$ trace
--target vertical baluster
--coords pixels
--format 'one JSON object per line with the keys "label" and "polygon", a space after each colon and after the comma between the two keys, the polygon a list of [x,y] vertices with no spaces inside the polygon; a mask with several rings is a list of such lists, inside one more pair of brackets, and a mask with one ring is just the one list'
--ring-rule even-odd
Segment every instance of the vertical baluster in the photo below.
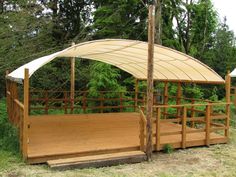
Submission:
{"label": "vertical baluster", "polygon": [[46,89],[45,94],[45,114],[48,114],[48,91]]}
{"label": "vertical baluster", "polygon": [[[194,105],[195,101],[193,98],[191,101],[192,106],[191,107],[191,118],[193,119],[195,117],[195,113],[194,109],[195,109]],[[194,128],[195,127],[195,123],[194,120],[191,120],[191,127]]]}
{"label": "vertical baluster", "polygon": [[206,146],[209,146],[210,144],[210,114],[211,106],[209,103],[206,107],[206,114],[205,112],[206,116]]}
{"label": "vertical baluster", "polygon": [[144,125],[142,119],[141,115],[142,116],[141,112],[140,114],[140,119],[139,123],[140,127],[140,137],[139,135],[140,139],[140,149],[141,151],[145,151],[145,144],[144,137],[145,137],[144,134],[145,129],[144,131]]}
{"label": "vertical baluster", "polygon": [[83,104],[82,108],[83,106],[83,110],[84,114],[86,111],[86,92],[84,92],[82,100]]}
{"label": "vertical baluster", "polygon": [[187,107],[184,106],[183,109],[182,124],[182,148],[186,148],[186,129],[187,115]]}
{"label": "vertical baluster", "polygon": [[[168,103],[168,82],[165,82],[164,89],[164,105],[167,105]],[[164,116],[164,120],[165,119],[167,118],[167,114],[168,110],[167,108],[164,108],[163,112]]]}
{"label": "vertical baluster", "polygon": [[123,98],[122,97],[123,93],[121,91],[120,93],[120,112],[124,111],[123,110]]}
{"label": "vertical baluster", "polygon": [[160,149],[160,131],[161,117],[161,108],[158,107],[157,110],[156,125],[156,151],[159,151]]}
{"label": "vertical baluster", "polygon": [[64,111],[66,115],[67,113],[67,103],[68,101],[67,96],[67,92],[65,90],[64,95]]}
{"label": "vertical baluster", "polygon": [[104,96],[103,92],[99,93],[101,94],[100,103],[100,113],[103,113],[104,101]]}

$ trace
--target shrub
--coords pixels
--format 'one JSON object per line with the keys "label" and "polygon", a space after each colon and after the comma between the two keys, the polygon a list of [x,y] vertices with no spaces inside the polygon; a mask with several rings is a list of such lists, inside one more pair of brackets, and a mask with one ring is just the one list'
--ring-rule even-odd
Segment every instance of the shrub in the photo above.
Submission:
{"label": "shrub", "polygon": [[0,138],[0,148],[1,150],[10,151],[14,153],[18,153],[19,151],[18,131],[18,130],[9,123],[7,116],[6,107],[6,101],[5,99],[1,99],[0,102]]}
{"label": "shrub", "polygon": [[163,150],[164,152],[169,154],[173,152],[174,150],[173,146],[170,144],[165,144]]}

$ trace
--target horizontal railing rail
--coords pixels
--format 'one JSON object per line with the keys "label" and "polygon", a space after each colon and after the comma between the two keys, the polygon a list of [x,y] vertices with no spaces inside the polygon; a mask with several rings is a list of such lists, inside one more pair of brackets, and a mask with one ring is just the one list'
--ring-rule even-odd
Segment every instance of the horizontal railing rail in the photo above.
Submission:
{"label": "horizontal railing rail", "polygon": [[[181,136],[181,140],[177,143],[180,143],[180,147],[185,148],[191,146],[191,142],[188,141],[187,136],[192,136],[193,133],[205,133],[203,135],[205,136],[204,141],[205,143],[200,145],[210,146],[213,142],[212,138],[211,133],[217,134],[225,140],[222,141],[228,141],[229,135],[230,106],[232,103],[221,102],[217,103],[206,103],[194,104],[172,105],[153,105],[153,116],[152,120],[155,128],[153,134],[155,138],[154,150],[158,151],[163,149],[164,144],[161,143],[161,137],[164,136],[176,135]],[[163,130],[161,131],[161,123],[168,123],[177,125],[181,126],[181,129],[176,129],[175,131],[171,130],[170,132]],[[180,115],[177,117],[166,117],[163,112],[175,108],[180,108]],[[141,106],[140,110],[141,109],[145,111],[146,106]],[[201,107],[201,111],[197,110],[196,112],[196,107]],[[220,111],[218,111],[218,107],[221,107]]]}

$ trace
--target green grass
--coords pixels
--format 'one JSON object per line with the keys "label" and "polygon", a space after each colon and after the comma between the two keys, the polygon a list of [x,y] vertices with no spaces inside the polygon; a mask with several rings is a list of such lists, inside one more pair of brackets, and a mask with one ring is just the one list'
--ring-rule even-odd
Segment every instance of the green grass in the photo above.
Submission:
{"label": "green grass", "polygon": [[6,103],[5,105],[6,100],[5,99],[1,99],[0,102],[0,171],[7,169],[11,167],[13,162],[15,162],[19,163],[21,160],[19,153],[18,130],[14,127],[8,122],[6,108]]}

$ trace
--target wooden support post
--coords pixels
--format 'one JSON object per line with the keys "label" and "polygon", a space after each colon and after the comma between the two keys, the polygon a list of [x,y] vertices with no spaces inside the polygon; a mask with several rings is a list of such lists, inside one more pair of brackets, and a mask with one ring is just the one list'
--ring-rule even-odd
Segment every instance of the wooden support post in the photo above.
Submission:
{"label": "wooden support post", "polygon": [[11,96],[11,100],[12,104],[11,102],[12,105],[10,110],[11,114],[11,119],[13,124],[17,126],[18,126],[20,122],[19,117],[18,115],[17,117],[17,107],[14,101],[16,99],[18,99],[18,94],[17,83],[12,81],[9,83],[11,83],[10,86]]}
{"label": "wooden support post", "polygon": [[[7,91],[9,90],[8,85],[8,79],[6,79],[6,98],[7,96]],[[6,72],[5,76],[7,76],[9,74],[9,70],[6,70]]]}
{"label": "wooden support post", "polygon": [[64,95],[64,113],[67,114],[68,112],[67,111],[67,107],[68,101],[67,92],[65,90]]}
{"label": "wooden support post", "polygon": [[206,107],[206,146],[210,146],[210,129],[211,119],[210,121],[211,117],[210,116],[211,106],[209,103]]}
{"label": "wooden support post", "polygon": [[[71,109],[71,113],[73,113],[74,107],[74,102],[75,86],[75,57],[74,57],[72,58],[71,59],[71,80],[70,95]],[[76,44],[73,42],[72,45],[73,46]]]}
{"label": "wooden support post", "polygon": [[[162,104],[167,105],[168,103],[168,82],[165,82],[164,89],[164,103]],[[163,112],[164,114],[164,119],[168,118],[167,117],[167,108],[164,108]]]}
{"label": "wooden support post", "polygon": [[234,87],[234,105],[236,108],[236,87]]}
{"label": "wooden support post", "polygon": [[99,93],[101,94],[100,103],[100,113],[103,113],[104,103],[104,96],[103,92]]}
{"label": "wooden support post", "polygon": [[146,96],[147,95],[143,94],[143,107],[146,107]]}
{"label": "wooden support post", "polygon": [[160,149],[160,130],[161,116],[161,108],[158,107],[157,110],[156,127],[156,151],[159,151]]}
{"label": "wooden support post", "polygon": [[[195,117],[195,113],[194,109],[195,109],[194,105],[195,101],[193,98],[191,101],[191,104],[194,106],[191,106],[191,118],[194,118]],[[191,123],[191,127],[194,128],[195,124],[194,120],[192,120]]]}
{"label": "wooden support post", "polygon": [[139,83],[138,79],[135,79],[135,101],[134,99],[135,102],[134,107],[134,111],[136,111],[138,107],[138,83]]}
{"label": "wooden support post", "polygon": [[[176,101],[176,105],[180,105],[181,103],[181,94],[182,96],[181,84],[182,83],[178,82],[177,91]],[[178,106],[177,111],[177,117],[180,117],[181,113],[181,110]]]}
{"label": "wooden support post", "polygon": [[82,104],[83,112],[84,113],[86,113],[86,95],[87,95],[85,91],[82,98],[82,102],[83,106]]}
{"label": "wooden support post", "polygon": [[124,111],[123,110],[123,95],[122,97],[123,93],[121,91],[120,93],[120,112]]}
{"label": "wooden support post", "polygon": [[24,74],[24,115],[22,121],[22,144],[22,152],[24,160],[27,160],[28,152],[28,147],[29,139],[28,135],[29,123],[29,91],[29,70],[27,69],[25,69]]}
{"label": "wooden support post", "polygon": [[142,117],[143,116],[141,112],[140,113],[140,119],[139,123],[140,127],[140,136],[139,134],[140,142],[140,149],[141,151],[145,151],[145,136],[144,131],[145,133],[145,127],[143,126],[145,126],[143,122]]}
{"label": "wooden support post", "polygon": [[[6,87],[5,85],[6,89],[6,99],[7,103],[6,104],[6,108],[8,116],[9,118],[10,114],[10,97],[7,93],[9,90],[9,81],[10,80],[6,79]],[[6,71],[6,77],[9,73],[9,70]]]}
{"label": "wooden support post", "polygon": [[231,81],[230,72],[229,70],[225,79],[226,83],[225,82],[226,86],[225,84],[226,94],[226,103],[227,101],[226,110],[226,116],[227,114],[226,122],[226,126],[225,135],[229,140],[229,135],[230,119],[230,104],[231,100],[230,98],[231,94],[230,96],[231,92],[230,94],[231,90]]}
{"label": "wooden support post", "polygon": [[182,126],[182,147],[183,149],[186,148],[186,129],[187,115],[187,107],[184,106],[183,109]]}
{"label": "wooden support post", "polygon": [[45,114],[48,114],[48,91],[46,89],[45,94]]}
{"label": "wooden support post", "polygon": [[153,102],[153,68],[154,48],[154,37],[155,29],[154,31],[155,15],[155,7],[152,3],[149,7],[148,32],[148,57],[147,84],[147,114],[146,112],[147,119],[147,130],[146,146],[146,150],[147,160],[150,161],[152,156],[152,122]]}

